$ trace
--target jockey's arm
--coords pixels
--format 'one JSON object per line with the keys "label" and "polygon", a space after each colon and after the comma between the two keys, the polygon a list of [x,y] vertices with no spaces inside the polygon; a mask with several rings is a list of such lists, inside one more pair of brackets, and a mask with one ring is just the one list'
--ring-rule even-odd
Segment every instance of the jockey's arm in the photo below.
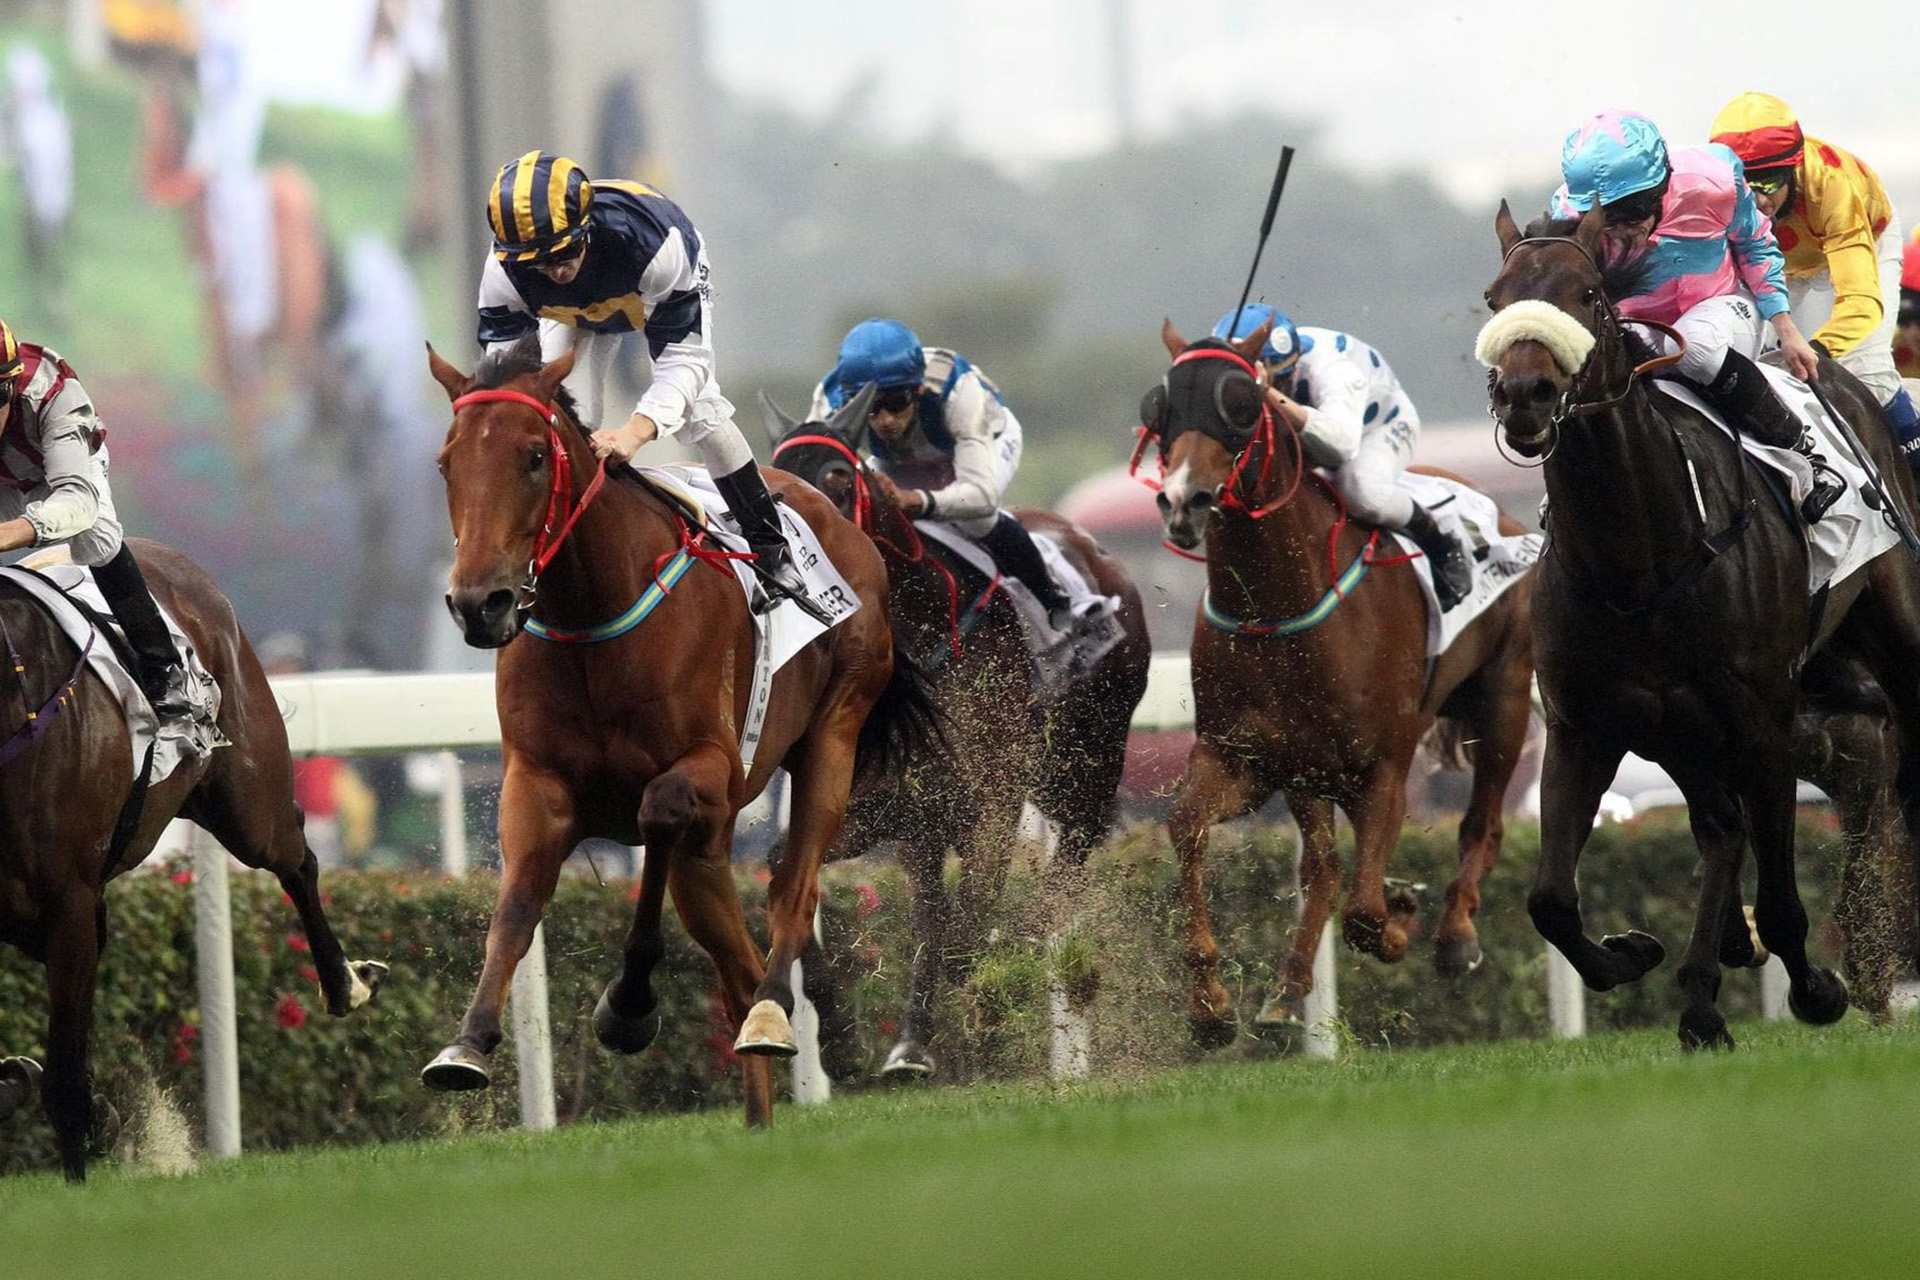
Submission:
{"label": "jockey's arm", "polygon": [[1868,213],[1856,188],[1842,176],[1822,168],[1818,172],[1829,176],[1818,189],[1803,192],[1808,221],[1825,256],[1835,299],[1829,319],[1813,334],[1811,339],[1835,359],[1851,351],[1881,324],[1885,314],[1875,237]]}
{"label": "jockey's arm", "polygon": [[100,425],[83,391],[76,398],[66,393],[78,389],[72,383],[60,396],[43,429],[42,445],[45,494],[27,505],[21,517],[0,525],[0,551],[66,542],[92,527],[99,515],[100,497],[94,483],[89,444]]}
{"label": "jockey's arm", "polygon": [[637,449],[663,432],[671,433],[681,425],[714,377],[715,359],[707,319],[705,274],[677,231],[669,235],[644,269],[637,290],[647,311],[643,329],[652,367],[652,379],[629,418],[620,428],[594,432],[593,443],[596,455],[627,460]]}
{"label": "jockey's arm", "polygon": [[1336,468],[1351,460],[1357,453],[1361,441],[1369,387],[1365,374],[1351,362],[1343,360],[1336,365],[1318,367],[1313,370],[1311,383],[1315,404],[1297,406],[1304,412],[1300,428],[1303,448],[1310,463],[1318,467]]}
{"label": "jockey's arm", "polygon": [[945,405],[945,423],[954,441],[952,482],[927,494],[923,515],[943,521],[966,521],[993,515],[1001,505],[1002,494],[995,458],[996,440],[992,430],[993,412],[1001,406],[975,376],[965,376],[956,384]]}

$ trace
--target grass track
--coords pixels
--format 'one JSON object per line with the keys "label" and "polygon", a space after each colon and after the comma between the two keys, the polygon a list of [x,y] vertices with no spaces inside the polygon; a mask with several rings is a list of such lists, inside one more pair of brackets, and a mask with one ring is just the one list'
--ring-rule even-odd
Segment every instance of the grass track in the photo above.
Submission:
{"label": "grass track", "polygon": [[1920,1271],[1920,1035],[1872,1029],[1856,1016],[1836,1030],[1745,1024],[1736,1055],[1683,1059],[1666,1032],[1358,1056],[1339,1065],[1289,1061],[1198,1068],[1056,1092],[1026,1086],[862,1094],[817,1111],[781,1110],[774,1134],[746,1134],[732,1112],[378,1148],[257,1156],[180,1180],[104,1170],[83,1192],[43,1176],[0,1182],[0,1252],[7,1276],[551,1276],[1220,1276],[1225,1275],[1897,1277]]}

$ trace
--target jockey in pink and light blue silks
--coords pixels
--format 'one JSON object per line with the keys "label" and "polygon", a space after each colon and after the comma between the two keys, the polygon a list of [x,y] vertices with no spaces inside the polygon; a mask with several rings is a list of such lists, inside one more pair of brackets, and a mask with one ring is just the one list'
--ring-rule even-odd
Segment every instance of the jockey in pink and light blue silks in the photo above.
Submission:
{"label": "jockey in pink and light blue silks", "polygon": [[[1815,465],[1815,488],[1803,504],[1807,520],[1816,520],[1845,491],[1754,363],[1770,328],[1790,370],[1803,380],[1817,374],[1818,356],[1793,323],[1784,281],[1784,257],[1745,180],[1741,161],[1720,143],[1669,151],[1654,123],[1636,112],[1602,111],[1569,133],[1562,150],[1563,184],[1549,202],[1555,218],[1577,218],[1598,204],[1604,219],[1604,251],[1610,274],[1628,282],[1614,300],[1621,315],[1669,324],[1686,339],[1686,350],[1675,368],[1735,423],[1766,444],[1797,449]],[[1656,333],[1651,344],[1664,352],[1674,344]]]}

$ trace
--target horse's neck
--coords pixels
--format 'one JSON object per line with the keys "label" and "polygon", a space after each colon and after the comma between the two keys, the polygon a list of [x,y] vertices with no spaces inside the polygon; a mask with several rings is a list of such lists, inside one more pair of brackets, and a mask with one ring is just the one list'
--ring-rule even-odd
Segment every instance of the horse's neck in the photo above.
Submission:
{"label": "horse's neck", "polygon": [[937,558],[936,548],[918,530],[899,505],[876,486],[870,498],[870,533],[882,553],[896,602],[913,602],[902,616],[915,625],[944,633],[949,621],[948,608],[952,602],[953,580]]}
{"label": "horse's neck", "polygon": [[1218,510],[1207,535],[1208,592],[1213,608],[1237,619],[1270,621],[1296,617],[1311,610],[1333,585],[1334,576],[1346,568],[1346,562],[1359,553],[1367,530],[1353,525],[1340,538],[1331,573],[1328,562],[1328,542],[1339,513],[1317,484],[1306,478],[1292,499],[1258,520],[1240,511]]}
{"label": "horse's neck", "polygon": [[[654,579],[657,564],[678,547],[680,526],[663,500],[626,481],[610,475],[589,507],[582,514],[540,579],[535,613],[542,623],[568,629],[591,627],[607,621],[628,609]],[[575,509],[595,473],[595,464],[582,468],[576,461],[573,498]],[[571,457],[594,463],[594,454],[582,434],[565,442]],[[698,581],[706,575],[688,575],[682,582]]]}

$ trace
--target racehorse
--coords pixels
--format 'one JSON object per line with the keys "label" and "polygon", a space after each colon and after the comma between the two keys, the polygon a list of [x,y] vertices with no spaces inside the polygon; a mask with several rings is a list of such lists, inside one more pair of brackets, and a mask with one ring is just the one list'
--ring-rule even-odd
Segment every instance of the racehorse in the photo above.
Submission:
{"label": "racehorse", "polygon": [[[889,768],[927,740],[926,703],[910,663],[896,662],[887,620],[888,585],[878,552],[815,491],[777,472],[769,483],[810,525],[861,604],[850,616],[806,645],[774,675],[758,750],[747,768],[740,751],[755,667],[754,628],[737,578],[655,488],[572,463],[594,457],[560,384],[572,367],[571,353],[543,367],[531,342],[489,353],[472,379],[430,354],[431,371],[453,400],[454,416],[440,459],[457,548],[446,600],[471,646],[501,648],[495,675],[504,767],[499,824],[504,870],[477,990],[456,1038],[422,1073],[427,1085],[444,1089],[484,1088],[511,973],[526,951],[566,856],[590,835],[647,847],[622,972],[606,988],[593,1017],[601,1044],[627,1054],[647,1047],[661,1022],[649,975],[663,954],[660,912],[669,887],[685,929],[712,957],[742,1058],[747,1122],[771,1122],[771,1055],[793,1055],[791,968],[811,940],[820,863],[838,830],[857,770]],[[782,766],[791,778],[789,835],[768,894],[771,955],[764,955],[745,925],[729,855],[736,814]]]}
{"label": "racehorse", "polygon": [[[1040,698],[1029,661],[1025,629],[1009,598],[938,542],[923,538],[901,508],[893,483],[860,458],[874,389],[865,388],[825,422],[799,423],[762,395],[775,461],[819,489],[880,548],[893,589],[890,617],[895,633],[933,676],[933,694],[946,728],[951,758],[928,763],[886,790],[866,789],[855,798],[841,845],[854,853],[895,842],[912,885],[915,957],[898,1039],[881,1070],[889,1075],[927,1075],[935,1068],[928,1047],[932,1007],[945,970],[974,943],[981,900],[997,891],[1024,804],[1029,801],[1058,828],[1051,878],[1058,907],[1070,907],[1088,853],[1110,830],[1132,714],[1145,690],[1152,652],[1139,595],[1122,566],[1079,527],[1048,512],[1023,507],[1013,513],[1029,530],[1050,536],[1097,592],[1119,597],[1123,638],[1055,700]],[[957,915],[944,884],[945,855],[951,847],[961,855],[963,900]]]}
{"label": "racehorse", "polygon": [[127,808],[135,783],[129,730],[116,697],[38,601],[10,580],[0,580],[0,629],[9,650],[9,670],[0,676],[0,714],[16,727],[0,755],[0,941],[19,948],[47,968],[51,1006],[42,1104],[57,1135],[67,1178],[84,1180],[95,1108],[88,1058],[98,960],[108,935],[104,885],[142,861],[175,815],[195,821],[247,866],[273,871],[302,921],[328,1012],[341,1017],[371,998],[387,973],[384,963],[347,961],[321,907],[316,857],[303,840],[301,814],[295,803],[288,742],[277,699],[227,600],[204,572],[178,550],[138,539],[130,543],[156,596],[186,632],[222,694],[217,723],[231,743],[197,759],[186,759]]}
{"label": "racehorse", "polygon": [[[1266,402],[1267,378],[1257,360],[1268,326],[1237,342],[1186,342],[1167,321],[1161,335],[1174,364],[1141,405],[1147,442],[1157,441],[1165,479],[1158,500],[1170,541],[1188,550],[1205,541],[1208,585],[1191,647],[1196,739],[1168,827],[1181,864],[1186,956],[1192,979],[1188,1013],[1196,1041],[1215,1045],[1233,1036],[1232,1002],[1217,975],[1218,949],[1207,914],[1202,866],[1211,824],[1252,811],[1279,790],[1300,827],[1303,902],[1279,984],[1258,1013],[1259,1025],[1300,1025],[1319,940],[1340,884],[1333,806],[1346,811],[1355,833],[1355,872],[1342,917],[1347,943],[1388,963],[1402,960],[1408,945],[1408,903],[1389,904],[1384,880],[1406,810],[1406,781],[1416,748],[1437,722],[1455,740],[1463,728],[1473,740],[1471,798],[1459,829],[1460,859],[1435,939],[1435,966],[1445,976],[1465,974],[1482,961],[1473,916],[1480,903],[1480,881],[1499,853],[1504,793],[1525,743],[1530,707],[1531,572],[1512,584],[1434,660],[1427,659],[1428,607],[1418,578],[1379,553],[1382,533],[1351,524],[1335,492],[1307,468],[1300,439],[1278,430]],[[1522,527],[1502,514],[1501,533],[1519,535]]]}
{"label": "racehorse", "polygon": [[[1482,336],[1492,411],[1509,448],[1542,460],[1549,505],[1548,543],[1536,610],[1535,651],[1548,725],[1542,784],[1541,855],[1528,907],[1537,928],[1597,991],[1639,979],[1666,955],[1659,941],[1639,930],[1595,942],[1585,936],[1574,875],[1599,801],[1625,752],[1634,751],[1666,768],[1685,795],[1704,869],[1694,928],[1676,975],[1685,999],[1678,1035],[1686,1048],[1733,1046],[1717,1001],[1720,963],[1745,964],[1753,952],[1739,902],[1739,870],[1750,838],[1759,877],[1754,913],[1760,940],[1788,970],[1790,1009],[1808,1023],[1835,1022],[1849,1002],[1844,982],[1806,957],[1807,922],[1793,866],[1795,683],[1808,654],[1830,638],[1864,660],[1885,690],[1901,739],[1903,786],[1914,778],[1913,732],[1920,715],[1920,579],[1904,552],[1889,550],[1826,591],[1822,608],[1810,609],[1808,553],[1798,518],[1767,496],[1736,443],[1697,411],[1654,394],[1641,374],[1662,363],[1624,329],[1600,262],[1600,214],[1520,230],[1503,201],[1495,223],[1505,262],[1486,295],[1494,314]],[[1832,360],[1821,360],[1820,383],[1875,459],[1893,500],[1911,511],[1912,490],[1870,395]]]}

